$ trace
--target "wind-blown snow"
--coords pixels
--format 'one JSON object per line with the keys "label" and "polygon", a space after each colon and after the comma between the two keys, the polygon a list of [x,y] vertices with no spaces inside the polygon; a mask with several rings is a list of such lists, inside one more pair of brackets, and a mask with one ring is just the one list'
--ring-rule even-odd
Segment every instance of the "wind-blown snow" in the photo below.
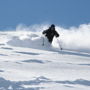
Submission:
{"label": "wind-blown snow", "polygon": [[[89,41],[90,35],[90,24],[82,24],[84,25],[80,25],[77,29],[76,27],[72,27],[69,29],[63,29],[62,27],[61,32],[61,40],[64,47],[68,49],[71,49],[85,51],[89,51],[90,53],[90,39]],[[60,31],[60,28],[59,29]]]}
{"label": "wind-blown snow", "polygon": [[[90,24],[83,24],[78,27],[72,27],[68,29],[58,26],[56,26],[56,29],[57,31],[60,35],[59,39],[58,37],[59,42],[59,43],[58,43],[56,38],[54,38],[53,45],[54,47],[58,47],[59,49],[59,44],[60,42],[61,47],[64,49],[74,50],[79,51],[90,52],[90,39],[89,41],[90,35]],[[32,43],[34,47],[38,46],[38,45],[42,44],[43,40],[42,31],[48,28],[50,26],[48,25],[38,25],[28,26],[28,27],[24,25],[19,25],[18,27],[17,25],[16,32],[14,32],[17,34],[16,37],[12,37],[11,44],[15,44],[16,46],[16,44],[20,46],[19,42],[20,43],[22,44],[20,45],[24,45],[26,48],[26,45],[28,45],[27,47],[30,46],[28,47],[32,47]],[[45,38],[46,43],[45,41],[45,44],[48,44]],[[10,33],[13,34],[14,34],[14,33]]]}

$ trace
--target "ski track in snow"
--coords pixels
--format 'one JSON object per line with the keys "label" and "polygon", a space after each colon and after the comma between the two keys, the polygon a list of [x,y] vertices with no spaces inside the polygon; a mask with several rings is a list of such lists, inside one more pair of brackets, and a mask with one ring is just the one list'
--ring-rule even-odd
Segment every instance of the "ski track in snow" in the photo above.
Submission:
{"label": "ski track in snow", "polygon": [[[33,36],[33,34],[29,36],[31,37],[35,37],[35,39],[33,40],[28,39],[20,40],[18,36],[14,37],[15,36],[11,36],[9,40],[4,40],[7,38],[3,38],[3,39],[0,45],[0,90],[89,90],[90,88],[90,53],[80,52],[79,51],[63,50],[61,51],[57,49],[52,47],[46,42],[46,46],[42,46],[41,42],[41,38],[34,34]],[[3,34],[5,33],[1,34],[0,35],[2,35],[8,37],[8,35],[7,33]]]}

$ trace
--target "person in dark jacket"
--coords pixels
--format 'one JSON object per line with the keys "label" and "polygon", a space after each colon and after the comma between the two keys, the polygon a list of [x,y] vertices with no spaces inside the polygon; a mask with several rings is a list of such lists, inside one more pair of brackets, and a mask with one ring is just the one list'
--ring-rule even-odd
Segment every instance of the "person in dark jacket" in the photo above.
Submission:
{"label": "person in dark jacket", "polygon": [[57,37],[59,37],[59,35],[55,29],[55,25],[53,23],[48,29],[43,31],[42,34],[44,34],[47,38],[50,43],[52,43],[54,36]]}

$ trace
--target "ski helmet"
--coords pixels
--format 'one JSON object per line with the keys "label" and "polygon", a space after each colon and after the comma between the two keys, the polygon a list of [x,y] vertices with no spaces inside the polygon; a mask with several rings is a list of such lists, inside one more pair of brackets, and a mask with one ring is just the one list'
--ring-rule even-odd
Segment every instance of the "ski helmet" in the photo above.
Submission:
{"label": "ski helmet", "polygon": [[53,25],[52,23],[51,27],[55,27],[54,23]]}

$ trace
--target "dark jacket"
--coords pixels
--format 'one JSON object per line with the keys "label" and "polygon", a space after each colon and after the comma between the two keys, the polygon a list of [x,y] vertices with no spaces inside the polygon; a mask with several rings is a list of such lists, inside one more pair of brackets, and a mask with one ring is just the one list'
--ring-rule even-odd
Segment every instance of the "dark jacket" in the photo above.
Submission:
{"label": "dark jacket", "polygon": [[50,27],[49,29],[48,29],[44,31],[43,30],[43,34],[45,34],[45,35],[48,39],[49,42],[52,43],[54,36],[59,37],[59,34],[54,30],[56,29],[52,30],[51,29]]}

